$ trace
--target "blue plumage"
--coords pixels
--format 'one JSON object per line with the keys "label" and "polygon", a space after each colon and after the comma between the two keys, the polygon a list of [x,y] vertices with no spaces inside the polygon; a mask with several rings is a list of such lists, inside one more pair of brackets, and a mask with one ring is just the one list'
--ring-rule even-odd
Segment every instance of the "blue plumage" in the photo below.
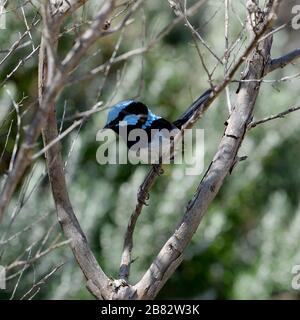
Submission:
{"label": "blue plumage", "polygon": [[149,109],[148,110],[148,116],[145,124],[142,125],[142,129],[147,129],[145,128],[151,127],[152,123],[156,120],[161,119],[161,117],[156,115]]}
{"label": "blue plumage", "polygon": [[134,101],[132,100],[125,100],[113,106],[110,111],[108,115],[107,121],[106,124],[107,125],[116,119],[122,111],[123,110],[130,104]]}
{"label": "blue plumage", "polygon": [[[177,127],[166,120],[159,116],[155,114],[144,104],[140,102],[132,100],[125,100],[113,106],[110,112],[109,112],[106,124],[104,128],[108,128],[114,131],[118,134],[126,141],[128,148],[135,144],[135,141],[132,141],[125,136],[123,137],[123,134],[130,134],[131,131],[135,129],[140,129],[144,130],[148,139],[147,143],[151,144],[153,139],[152,130],[153,129],[157,130],[166,129],[170,131]],[[127,130],[122,130],[120,129],[126,127]]]}
{"label": "blue plumage", "polygon": [[124,100],[113,106],[108,115],[106,124],[104,128],[109,128],[113,130],[117,133],[119,133],[119,123],[123,121],[123,125],[127,125],[129,131],[133,129],[144,129],[149,135],[150,129],[162,129],[173,130],[174,128],[181,129],[184,124],[188,121],[197,110],[211,95],[212,89],[209,89],[202,94],[181,117],[172,123],[159,116],[155,115],[146,105],[138,101],[132,100]]}
{"label": "blue plumage", "polygon": [[128,116],[127,114],[121,122],[124,125],[131,125],[133,126],[137,124],[139,120],[139,117],[137,115],[133,114],[129,114]]}
{"label": "blue plumage", "polygon": [[[151,153],[157,155],[160,160],[163,152],[162,148],[165,150],[170,150],[170,137],[177,131],[175,134],[179,133],[183,126],[193,115],[204,102],[210,97],[212,90],[210,89],[201,95],[181,117],[172,123],[161,117],[155,114],[144,104],[138,101],[132,100],[128,100],[122,101],[112,107],[108,115],[106,124],[104,128],[113,130],[125,140],[129,149],[133,148],[137,148],[141,151],[145,149],[152,150]],[[135,141],[127,138],[133,136],[139,131],[133,132],[136,129],[140,129],[144,131]],[[123,130],[125,126],[126,130]]]}

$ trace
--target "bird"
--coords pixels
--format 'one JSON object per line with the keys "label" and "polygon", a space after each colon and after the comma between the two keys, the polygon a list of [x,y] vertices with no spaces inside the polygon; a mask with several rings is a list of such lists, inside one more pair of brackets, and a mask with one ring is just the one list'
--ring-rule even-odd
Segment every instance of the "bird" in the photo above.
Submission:
{"label": "bird", "polygon": [[[210,95],[212,90],[210,89],[203,93],[180,118],[173,122],[167,120],[151,111],[149,107],[142,102],[134,100],[124,100],[112,106],[107,117],[106,123],[103,129],[111,129],[125,141],[129,150],[141,158],[143,163],[159,163],[164,155],[165,156],[170,159],[172,158],[169,153],[172,139],[179,133],[184,125],[191,117],[195,112],[196,108],[200,106]],[[136,129],[138,129],[136,134]]]}

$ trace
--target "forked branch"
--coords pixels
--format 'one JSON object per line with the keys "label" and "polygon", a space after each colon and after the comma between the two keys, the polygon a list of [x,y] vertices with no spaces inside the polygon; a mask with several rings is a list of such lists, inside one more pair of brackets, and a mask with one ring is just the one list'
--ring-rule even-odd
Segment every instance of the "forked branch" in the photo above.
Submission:
{"label": "forked branch", "polygon": [[[188,109],[182,116],[183,117],[190,115],[189,120],[182,129],[191,128],[202,116],[212,103],[227,86],[232,80],[234,75],[247,58],[248,60],[245,70],[248,70],[252,64],[249,59],[252,59],[253,51],[257,46],[260,46],[259,42],[271,26],[275,18],[275,11],[278,5],[278,1],[274,1],[274,5],[269,10],[267,15],[263,17],[262,23],[256,31],[251,33],[251,40],[245,51],[229,71],[223,82],[214,88],[214,90],[204,99],[198,98]],[[144,180],[139,189],[136,206],[132,214],[126,231],[121,262],[119,274],[119,277],[128,281],[131,261],[131,254],[133,246],[133,236],[135,225],[144,205],[149,197],[149,193],[157,178],[160,172],[156,167],[151,168]],[[269,54],[263,67],[263,73],[258,73],[260,80],[267,72],[267,67],[270,63]],[[265,43],[272,40],[272,35],[261,41],[261,42]],[[246,73],[243,79],[248,79],[248,75]],[[274,71],[270,69],[268,72]],[[250,79],[254,79],[252,76]]]}

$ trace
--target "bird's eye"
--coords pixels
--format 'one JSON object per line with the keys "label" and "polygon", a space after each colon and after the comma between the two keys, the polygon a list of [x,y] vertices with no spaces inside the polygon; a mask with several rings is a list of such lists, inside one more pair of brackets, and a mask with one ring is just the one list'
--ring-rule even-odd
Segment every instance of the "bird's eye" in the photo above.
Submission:
{"label": "bird's eye", "polygon": [[139,116],[141,121],[142,119],[143,121],[147,120],[148,116],[144,114],[143,114]]}

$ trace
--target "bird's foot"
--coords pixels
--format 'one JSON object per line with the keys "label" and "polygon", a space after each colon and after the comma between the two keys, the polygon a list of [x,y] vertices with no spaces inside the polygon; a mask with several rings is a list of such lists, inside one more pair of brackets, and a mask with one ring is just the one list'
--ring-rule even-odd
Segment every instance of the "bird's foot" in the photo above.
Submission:
{"label": "bird's foot", "polygon": [[154,166],[153,164],[153,169],[155,173],[159,176],[164,174],[164,171],[162,167],[161,168],[161,164],[155,164]]}
{"label": "bird's foot", "polygon": [[149,200],[149,194],[148,192],[145,196],[145,192],[144,190],[140,190],[138,194],[138,197],[137,198],[139,203],[144,204],[142,205],[148,206],[148,203],[145,201]]}

